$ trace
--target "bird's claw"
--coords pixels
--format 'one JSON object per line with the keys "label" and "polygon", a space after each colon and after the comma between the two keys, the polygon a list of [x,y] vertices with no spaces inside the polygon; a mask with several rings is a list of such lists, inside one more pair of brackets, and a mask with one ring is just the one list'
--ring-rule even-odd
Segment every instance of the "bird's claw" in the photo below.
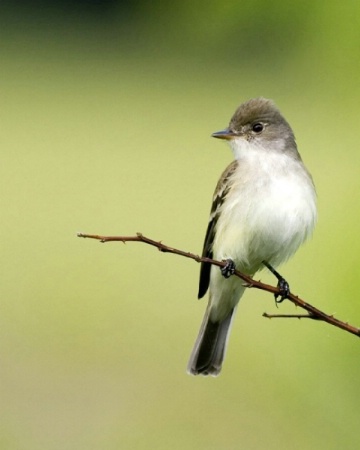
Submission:
{"label": "bird's claw", "polygon": [[222,275],[226,278],[228,278],[235,273],[235,264],[233,260],[231,259],[227,259],[223,261],[226,262],[225,266],[223,267],[221,267],[221,271]]}
{"label": "bird's claw", "polygon": [[275,294],[274,295],[276,304],[278,304],[284,301],[289,296],[290,292],[290,288],[288,282],[283,278],[279,278],[279,280],[277,286],[279,290],[279,292]]}

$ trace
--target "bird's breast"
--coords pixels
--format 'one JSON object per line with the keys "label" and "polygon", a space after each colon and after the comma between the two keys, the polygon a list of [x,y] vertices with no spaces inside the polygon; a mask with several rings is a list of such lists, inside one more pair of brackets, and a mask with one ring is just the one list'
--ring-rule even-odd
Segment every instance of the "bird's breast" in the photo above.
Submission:
{"label": "bird's breast", "polygon": [[239,168],[231,180],[231,188],[222,206],[217,225],[213,248],[215,259],[221,259],[232,258],[242,270],[253,273],[260,268],[262,260],[266,260],[271,264],[276,266],[290,257],[312,232],[316,218],[316,196],[311,178],[301,162],[289,160],[285,166],[276,164],[272,167],[253,166],[243,167],[239,163]]}

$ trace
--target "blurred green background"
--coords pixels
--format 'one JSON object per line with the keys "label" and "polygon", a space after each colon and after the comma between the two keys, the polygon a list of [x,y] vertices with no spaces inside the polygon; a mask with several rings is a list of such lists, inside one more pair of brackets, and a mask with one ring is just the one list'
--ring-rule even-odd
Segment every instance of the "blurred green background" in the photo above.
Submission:
{"label": "blurred green background", "polygon": [[[1,2],[0,7],[0,68],[1,223],[0,390],[0,448],[5,450],[124,449],[342,449],[359,447],[360,345],[358,338],[325,324],[308,321],[263,319],[262,312],[276,312],[272,296],[255,290],[247,292],[238,311],[223,372],[219,378],[190,377],[184,372],[207,302],[196,300],[199,267],[191,260],[164,254],[138,243],[104,244],[76,238],[76,232],[131,235],[138,231],[170,245],[200,253],[216,179],[232,157],[230,150],[209,135],[226,126],[236,107],[245,100],[260,95],[274,99],[295,130],[300,151],[315,180],[319,198],[319,221],[313,239],[280,269],[296,293],[314,305],[355,325],[360,325],[359,279],[360,275],[359,199],[360,187],[359,117],[360,107],[360,4],[352,1],[273,1],[148,2],[88,1]],[[278,312],[297,312],[292,305],[283,303]],[[261,279],[274,284],[273,278],[262,272]]]}

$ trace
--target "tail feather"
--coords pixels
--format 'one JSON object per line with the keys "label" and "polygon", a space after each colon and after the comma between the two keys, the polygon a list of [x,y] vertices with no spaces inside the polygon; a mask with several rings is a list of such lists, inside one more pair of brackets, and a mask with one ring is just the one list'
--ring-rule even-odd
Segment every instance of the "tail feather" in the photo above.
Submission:
{"label": "tail feather", "polygon": [[196,375],[200,375],[198,374],[216,376],[220,373],[225,353],[229,333],[235,307],[233,308],[224,320],[216,322],[212,322],[210,318],[210,307],[208,305],[195,345],[190,358],[187,370],[189,374]]}

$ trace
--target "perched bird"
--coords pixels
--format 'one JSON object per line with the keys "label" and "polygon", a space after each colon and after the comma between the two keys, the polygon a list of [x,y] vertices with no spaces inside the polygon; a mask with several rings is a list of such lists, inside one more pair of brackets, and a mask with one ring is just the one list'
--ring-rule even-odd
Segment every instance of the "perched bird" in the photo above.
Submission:
{"label": "perched bird", "polygon": [[198,298],[202,298],[209,288],[209,300],[205,315],[188,364],[188,373],[217,376],[221,371],[230,329],[238,303],[246,288],[242,280],[232,275],[236,269],[250,276],[267,266],[278,278],[282,301],[289,294],[289,286],[274,268],[288,259],[311,234],[315,225],[317,213],[314,183],[299,154],[292,129],[273,102],[264,98],[254,98],[240,105],[231,119],[227,129],[211,134],[216,138],[225,140],[230,144],[235,160],[225,169],[216,186],[202,256],[226,261],[226,266],[221,269],[207,263],[201,264]]}

